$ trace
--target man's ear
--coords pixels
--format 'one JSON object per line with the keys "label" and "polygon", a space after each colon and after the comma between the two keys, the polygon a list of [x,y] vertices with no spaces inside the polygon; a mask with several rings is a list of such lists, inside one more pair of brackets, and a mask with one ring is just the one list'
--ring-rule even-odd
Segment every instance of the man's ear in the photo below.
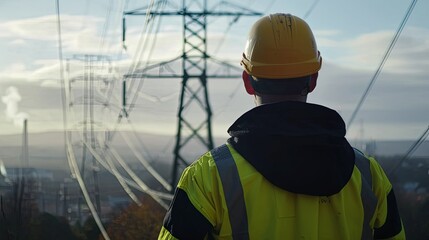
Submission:
{"label": "man's ear", "polygon": [[315,89],[317,84],[318,72],[317,72],[313,74],[312,73],[311,78],[309,84],[309,92],[311,92]]}
{"label": "man's ear", "polygon": [[249,95],[254,95],[255,93],[255,92],[251,84],[251,78],[250,80],[251,76],[245,71],[243,71],[242,76],[243,81],[246,91]]}

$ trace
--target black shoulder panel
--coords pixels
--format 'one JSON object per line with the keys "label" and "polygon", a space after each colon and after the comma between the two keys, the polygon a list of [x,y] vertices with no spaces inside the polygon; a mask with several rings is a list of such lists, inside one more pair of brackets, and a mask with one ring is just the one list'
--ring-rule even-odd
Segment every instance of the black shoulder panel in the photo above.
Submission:
{"label": "black shoulder panel", "polygon": [[203,239],[213,228],[211,224],[193,205],[189,199],[185,191],[179,188],[177,188],[172,202],[168,211],[164,219],[163,226],[175,237],[179,239]]}
{"label": "black shoulder panel", "polygon": [[396,198],[394,193],[392,189],[387,197],[387,215],[385,224],[380,228],[374,230],[374,238],[377,239],[386,239],[394,236],[401,232],[402,228],[402,224],[400,218],[396,202]]}

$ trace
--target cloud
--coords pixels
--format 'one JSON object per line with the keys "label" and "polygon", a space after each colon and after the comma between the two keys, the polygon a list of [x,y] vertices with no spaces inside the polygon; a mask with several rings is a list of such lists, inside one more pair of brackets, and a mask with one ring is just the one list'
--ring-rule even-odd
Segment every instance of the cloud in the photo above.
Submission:
{"label": "cloud", "polygon": [[61,86],[60,82],[59,81],[51,80],[43,80],[40,85],[41,87],[56,88],[60,88]]}
{"label": "cloud", "polygon": [[27,66],[21,63],[13,63],[5,67],[5,71],[4,69],[0,74],[0,82],[10,82],[23,81],[27,80],[32,73],[33,72],[25,68]]}
{"label": "cloud", "polygon": [[25,46],[27,43],[28,42],[23,39],[17,39],[12,41],[11,40],[10,44],[16,46]]}
{"label": "cloud", "polygon": [[[40,17],[16,20],[0,23],[0,38],[10,40],[9,45],[17,47],[25,45],[28,47],[39,50],[47,48],[51,51],[53,50],[57,51],[58,45],[58,24],[56,15],[49,15]],[[101,31],[104,19],[91,16],[67,15],[61,15],[61,34],[63,51],[74,53],[94,53],[100,51],[99,46],[101,41],[110,42],[105,40],[107,39],[102,40]]]}
{"label": "cloud", "polygon": [[[57,15],[48,15],[46,16],[8,21],[0,23],[0,38],[11,38],[18,39],[20,38],[30,40],[42,40],[57,41],[58,36],[57,33]],[[98,25],[102,20],[102,19],[96,17],[88,16],[62,15],[61,18],[61,27],[62,33],[66,36],[70,36],[77,32],[83,31],[83,30],[95,32]]]}
{"label": "cloud", "polygon": [[10,86],[12,87],[7,88],[6,93],[6,95],[2,97],[2,102],[6,105],[5,114],[7,119],[11,121],[16,125],[14,126],[21,126],[23,125],[23,121],[29,117],[29,115],[28,114],[23,112],[19,112],[18,108],[18,104],[21,100],[21,97],[16,87]]}
{"label": "cloud", "polygon": [[320,46],[329,47],[337,47],[340,41],[338,38],[340,35],[340,31],[336,30],[317,30],[313,32],[317,42],[317,44],[320,48]]}
{"label": "cloud", "polygon": [[[346,66],[354,69],[373,70],[375,71],[379,65],[393,38],[395,32],[391,31],[380,31],[360,35],[352,39],[347,39],[342,41],[334,40],[330,37],[337,37],[334,35],[324,35],[320,44],[321,48],[326,48],[325,53],[329,54],[328,56],[332,58],[331,60],[343,66]],[[418,74],[427,73],[427,67],[423,67],[429,65],[429,33],[428,29],[414,27],[410,27],[403,30],[383,68],[383,71],[394,73],[405,73]]]}

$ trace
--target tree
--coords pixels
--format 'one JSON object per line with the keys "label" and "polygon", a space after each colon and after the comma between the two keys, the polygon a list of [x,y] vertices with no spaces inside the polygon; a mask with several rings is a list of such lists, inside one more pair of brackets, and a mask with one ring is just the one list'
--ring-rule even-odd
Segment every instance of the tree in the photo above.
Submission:
{"label": "tree", "polygon": [[24,239],[28,239],[30,235],[30,224],[32,217],[38,213],[38,209],[33,195],[34,193],[35,183],[32,179],[27,180],[24,178],[19,178],[18,181],[13,183],[10,192],[1,196],[0,207],[1,212],[0,223],[0,239],[12,239],[17,240]]}
{"label": "tree", "polygon": [[86,237],[87,240],[95,240],[99,239],[105,240],[101,237],[100,237],[101,233],[99,228],[95,220],[91,215],[89,218],[87,218],[83,225],[82,229],[83,233]]}
{"label": "tree", "polygon": [[107,231],[112,240],[117,240],[152,239],[157,239],[158,234],[162,223],[163,217],[165,214],[165,210],[160,206],[151,198],[145,195],[142,200],[142,205],[132,204],[127,208],[122,211],[119,215],[114,218],[108,226]]}
{"label": "tree", "polygon": [[73,240],[78,239],[74,235],[67,220],[61,217],[56,217],[48,213],[41,213],[33,218],[30,225],[30,233],[29,240],[55,240],[59,239],[66,240]]}

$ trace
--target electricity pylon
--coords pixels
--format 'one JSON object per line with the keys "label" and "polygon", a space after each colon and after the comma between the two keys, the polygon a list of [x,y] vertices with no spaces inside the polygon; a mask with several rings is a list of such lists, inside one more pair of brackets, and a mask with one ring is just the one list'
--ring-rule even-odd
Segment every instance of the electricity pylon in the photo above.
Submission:
{"label": "electricity pylon", "polygon": [[[168,11],[166,10],[160,11],[145,7],[130,11],[124,12],[124,32],[125,30],[125,15],[132,15],[171,16],[182,16],[183,24],[183,44],[181,56],[168,61],[146,67],[131,74],[125,75],[125,79],[137,78],[182,78],[182,85],[180,95],[178,113],[178,123],[175,148],[174,149],[174,162],[171,179],[171,186],[175,186],[179,172],[179,168],[190,164],[186,160],[183,153],[187,147],[192,149],[192,142],[195,141],[201,143],[209,150],[214,148],[212,132],[212,125],[211,121],[212,113],[210,105],[207,84],[207,79],[212,78],[236,78],[240,77],[238,68],[222,61],[218,61],[211,57],[207,52],[207,16],[213,16],[217,17],[224,16],[230,16],[235,18],[235,20],[242,16],[259,16],[261,13],[223,1],[212,9],[221,6],[232,10],[225,11],[209,11],[207,7],[207,0],[182,0],[182,5],[181,9]],[[182,69],[180,74],[175,73],[173,64],[181,60]],[[207,67],[210,62],[210,67],[221,70],[222,73],[208,73]],[[168,73],[152,73],[157,69],[167,69],[172,70]],[[195,111],[202,111],[203,114],[193,114],[192,118],[187,117],[186,112],[198,113]],[[159,5],[167,2],[162,0],[155,3]],[[237,72],[233,75],[229,72]]]}
{"label": "electricity pylon", "polygon": [[[113,81],[110,77],[112,70],[111,61],[107,56],[86,54],[84,55],[74,55],[67,65],[67,86],[68,90],[66,96],[68,124],[66,133],[67,137],[72,143],[74,154],[81,159],[79,171],[83,178],[91,188],[90,190],[95,206],[98,215],[101,215],[101,205],[98,174],[100,169],[99,164],[91,152],[91,149],[101,150],[104,145],[103,139],[107,130],[107,125],[100,116],[100,112],[106,109],[109,104],[106,95],[109,88]],[[78,202],[78,214],[80,217],[80,196]],[[77,70],[79,74],[74,73]]]}

